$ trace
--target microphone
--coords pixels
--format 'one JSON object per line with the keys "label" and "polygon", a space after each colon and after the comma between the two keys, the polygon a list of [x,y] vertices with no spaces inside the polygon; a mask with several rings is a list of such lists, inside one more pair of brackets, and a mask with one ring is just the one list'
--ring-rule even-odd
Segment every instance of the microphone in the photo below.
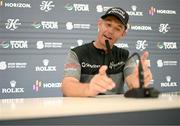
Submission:
{"label": "microphone", "polygon": [[109,40],[105,40],[106,47],[107,51],[107,57],[108,55],[107,59],[108,57],[108,63],[106,64],[108,67],[107,71],[106,72],[108,75],[109,71],[109,67],[112,56],[111,50],[109,42]]}
{"label": "microphone", "polygon": [[106,48],[107,48],[107,52],[110,53],[111,49],[110,47],[109,40],[105,40]]}
{"label": "microphone", "polygon": [[[137,56],[139,61],[138,68],[138,75],[140,87],[138,88],[134,88],[127,91],[124,95],[125,97],[130,98],[156,98],[158,97],[160,92],[156,89],[152,87],[148,87],[148,88],[143,87],[144,85],[144,73],[140,57],[140,55],[136,52],[132,54],[126,61],[126,62],[130,60],[132,57]],[[112,59],[113,57],[111,51],[110,45],[108,40],[105,40],[106,47],[107,49],[107,51],[110,55]],[[126,63],[122,64],[125,65],[125,64]],[[121,65],[120,67],[122,67]]]}
{"label": "microphone", "polygon": [[124,95],[125,97],[130,98],[156,98],[158,97],[160,92],[156,89],[152,87],[146,87],[148,88],[143,87],[144,85],[144,73],[141,60],[140,57],[141,56],[137,53],[133,53],[128,59],[126,62],[131,58],[135,56],[135,55],[137,56],[139,61],[138,68],[138,74],[140,87],[138,88],[134,88],[127,91]]}

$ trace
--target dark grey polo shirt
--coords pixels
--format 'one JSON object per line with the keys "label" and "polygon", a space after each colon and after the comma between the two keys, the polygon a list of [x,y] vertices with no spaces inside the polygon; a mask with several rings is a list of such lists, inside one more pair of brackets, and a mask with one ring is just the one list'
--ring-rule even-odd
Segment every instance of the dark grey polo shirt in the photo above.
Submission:
{"label": "dark grey polo shirt", "polygon": [[108,66],[107,75],[116,83],[116,87],[110,91],[107,91],[106,94],[124,93],[123,89],[124,85],[124,78],[128,76],[133,70],[135,65],[135,61],[131,60],[127,62],[125,61],[127,60],[129,55],[129,51],[124,49],[113,46],[110,53],[106,54],[103,50],[98,49],[94,46],[92,41],[92,43],[85,44],[83,45],[70,50],[68,54],[67,61],[65,65],[64,73],[64,77],[65,77],[69,76],[74,77],[83,83],[88,83],[94,75],[98,73],[99,69],[102,65],[106,65]]}

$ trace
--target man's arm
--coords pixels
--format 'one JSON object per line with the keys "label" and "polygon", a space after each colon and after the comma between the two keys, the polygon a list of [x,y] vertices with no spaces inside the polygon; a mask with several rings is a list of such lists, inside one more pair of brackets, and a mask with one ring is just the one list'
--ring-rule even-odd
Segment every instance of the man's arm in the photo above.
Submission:
{"label": "man's arm", "polygon": [[[139,81],[138,69],[138,65],[134,66],[134,67],[132,71],[132,73],[127,76],[126,76],[125,80],[129,88],[130,89],[134,88],[138,88],[140,86]],[[152,74],[149,68],[148,69],[148,64],[147,59],[149,55],[149,54],[148,52],[144,52],[142,56],[141,57],[142,64],[144,72],[144,85],[145,83],[144,87],[148,87],[149,83],[152,79]]]}
{"label": "man's arm", "polygon": [[77,79],[74,77],[65,77],[62,82],[62,89],[64,96],[77,97],[77,96],[82,97],[95,96],[100,93],[104,93],[108,90],[110,90],[115,87],[115,85],[111,78],[109,78],[106,74],[107,66],[103,66],[99,69],[99,73],[94,76],[91,80],[90,83],[82,83]]}
{"label": "man's arm", "polygon": [[88,84],[83,84],[79,82],[80,81],[73,77],[65,77],[62,82],[62,89],[64,96],[89,96],[89,95],[87,91],[88,91]]}

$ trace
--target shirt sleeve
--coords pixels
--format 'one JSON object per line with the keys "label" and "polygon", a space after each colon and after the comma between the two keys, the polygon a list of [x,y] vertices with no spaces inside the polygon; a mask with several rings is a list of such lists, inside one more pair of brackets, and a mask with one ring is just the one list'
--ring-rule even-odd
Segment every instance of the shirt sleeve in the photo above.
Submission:
{"label": "shirt sleeve", "polygon": [[135,59],[133,58],[131,58],[125,65],[123,72],[124,70],[124,76],[125,78],[130,75],[133,71],[136,65],[137,65]]}
{"label": "shirt sleeve", "polygon": [[64,66],[64,77],[74,77],[79,80],[80,80],[81,71],[81,67],[77,56],[75,52],[71,50],[68,52],[67,60]]}

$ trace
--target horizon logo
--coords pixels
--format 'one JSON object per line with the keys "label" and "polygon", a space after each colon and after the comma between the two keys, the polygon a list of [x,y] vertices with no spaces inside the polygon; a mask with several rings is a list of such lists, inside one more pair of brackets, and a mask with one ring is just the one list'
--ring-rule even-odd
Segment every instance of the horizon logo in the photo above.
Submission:
{"label": "horizon logo", "polygon": [[141,51],[145,50],[148,45],[146,40],[138,40],[136,43],[136,49]]}
{"label": "horizon logo", "polygon": [[6,29],[11,30],[13,31],[17,29],[21,24],[19,21],[21,20],[18,19],[7,19],[7,23],[5,23]]}
{"label": "horizon logo", "polygon": [[149,15],[154,16],[156,14],[161,14],[166,15],[164,14],[172,15],[172,14],[176,15],[176,11],[174,10],[168,10],[156,9],[155,7],[151,6],[149,10]]}
{"label": "horizon logo", "polygon": [[53,1],[42,1],[41,5],[40,6],[40,10],[46,12],[48,12],[52,10],[53,7],[54,9],[55,5],[54,6]]}
{"label": "horizon logo", "polygon": [[5,7],[18,8],[31,8],[31,4],[27,3],[5,3]]}
{"label": "horizon logo", "polygon": [[35,84],[33,84],[33,91],[39,92],[38,91],[40,90],[38,89],[42,87],[42,81],[36,80]]}
{"label": "horizon logo", "polygon": [[168,32],[170,28],[169,25],[170,24],[160,24],[159,28],[159,32],[164,34]]}
{"label": "horizon logo", "polygon": [[138,31],[152,31],[152,27],[150,26],[146,26],[136,25],[132,25],[128,24],[127,27],[128,25],[128,29]]}
{"label": "horizon logo", "polygon": [[129,48],[129,45],[126,43],[115,43],[114,45],[118,47],[119,48]]}
{"label": "horizon logo", "polygon": [[151,6],[148,12],[149,12],[149,15],[154,16],[155,12],[156,12],[156,8],[155,8],[152,6]]}
{"label": "horizon logo", "polygon": [[62,84],[63,83],[56,82],[58,83],[48,82],[43,82],[40,80],[36,80],[35,84],[33,84],[32,89],[33,87],[33,91],[37,92],[41,89],[39,88],[60,88]]}

